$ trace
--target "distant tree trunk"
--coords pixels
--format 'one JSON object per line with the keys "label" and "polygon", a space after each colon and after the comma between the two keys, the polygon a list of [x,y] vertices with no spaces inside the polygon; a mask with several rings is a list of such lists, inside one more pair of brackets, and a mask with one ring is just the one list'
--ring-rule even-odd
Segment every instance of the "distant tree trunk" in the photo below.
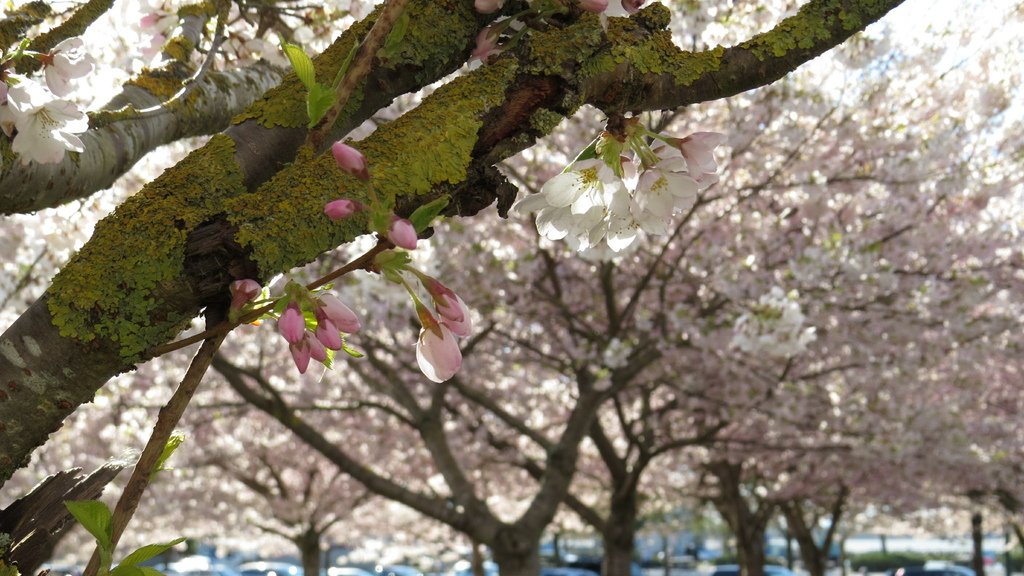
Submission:
{"label": "distant tree trunk", "polygon": [[773,504],[763,501],[753,510],[744,497],[742,487],[742,464],[719,461],[707,465],[707,470],[714,475],[718,482],[718,495],[712,498],[712,502],[731,530],[735,538],[738,561],[741,576],[764,576],[765,552],[765,535],[768,523],[775,509]]}
{"label": "distant tree trunk", "polygon": [[824,576],[828,563],[828,559],[849,492],[845,487],[840,487],[829,511],[829,527],[819,542],[815,537],[813,530],[818,524],[819,519],[817,513],[808,518],[803,504],[799,501],[791,501],[780,504],[780,509],[786,518],[787,528],[787,536],[792,535],[797,541],[804,568],[812,576]]}
{"label": "distant tree trunk", "polygon": [[493,559],[498,565],[501,576],[537,576],[540,571],[539,546],[539,539],[530,539],[512,528],[504,527],[491,544]]}
{"label": "distant tree trunk", "polygon": [[786,545],[786,561],[788,569],[793,570],[794,566],[793,540],[793,536],[790,530],[788,528],[785,533]]}
{"label": "distant tree trunk", "polygon": [[[629,575],[634,547],[637,516],[637,491],[624,486],[622,490],[617,490],[612,500],[608,518],[602,535],[604,547],[604,558],[602,564],[602,576],[618,576]],[[631,485],[635,488],[635,482]]]}
{"label": "distant tree trunk", "polygon": [[977,576],[984,576],[985,572],[985,567],[983,551],[983,538],[984,536],[982,523],[983,519],[981,511],[975,511],[971,517],[971,528],[973,544],[973,549],[972,566],[975,571]]}
{"label": "distant tree trunk", "polygon": [[472,544],[471,569],[473,576],[485,576],[484,569],[484,559],[480,543],[474,540]]}
{"label": "distant tree trunk", "polygon": [[672,568],[672,548],[670,545],[670,534],[662,534],[663,553],[664,565],[664,576],[671,576]]}
{"label": "distant tree trunk", "polygon": [[553,559],[556,565],[561,564],[562,558],[560,533],[556,532],[553,536],[553,551],[554,557]]}
{"label": "distant tree trunk", "polygon": [[310,526],[301,534],[293,540],[294,544],[299,548],[304,574],[315,576],[319,576],[320,572],[322,555],[320,546],[321,534],[314,527]]}
{"label": "distant tree trunk", "polygon": [[881,552],[884,556],[888,554],[887,545],[887,537],[885,534],[881,534],[880,537]]}

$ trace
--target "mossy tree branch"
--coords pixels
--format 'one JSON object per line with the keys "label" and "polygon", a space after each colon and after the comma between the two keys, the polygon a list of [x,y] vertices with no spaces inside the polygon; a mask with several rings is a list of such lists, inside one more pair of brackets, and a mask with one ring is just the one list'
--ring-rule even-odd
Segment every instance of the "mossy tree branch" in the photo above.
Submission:
{"label": "mossy tree branch", "polygon": [[[0,481],[4,481],[65,417],[116,373],[131,368],[148,348],[168,341],[206,305],[223,304],[230,280],[246,277],[265,279],[309,261],[364,232],[366,223],[354,218],[341,225],[323,217],[323,204],[341,195],[366,201],[367,185],[340,171],[329,154],[298,147],[305,135],[304,92],[293,77],[271,92],[238,120],[243,127],[214,137],[209,144],[147,186],[96,227],[94,237],[64,269],[44,296],[0,338],[0,382],[13,381],[19,392],[0,402],[0,422],[14,424],[0,429]],[[490,165],[532,144],[584,101],[585,95],[610,109],[633,109],[645,100],[637,97],[668,75],[692,76],[689,85],[732,77],[729,90],[769,82],[848,36],[800,27],[789,21],[738,48],[764,60],[752,67],[745,56],[677,71],[678,50],[651,51],[663,42],[667,17],[664,7],[654,5],[628,21],[615,22],[607,38],[592,14],[564,27],[536,33],[513,52],[441,87],[415,109],[356,144],[369,160],[374,188],[403,212],[447,192],[459,213],[471,213],[495,197],[478,183],[494,178]],[[378,106],[366,97],[394,86],[422,86],[466,57],[473,37],[483,22],[468,0],[420,0],[409,8],[418,11],[399,57],[378,64],[382,75],[364,82],[362,98],[353,98],[343,116]],[[353,37],[340,40],[317,63],[321,82],[329,82],[355,39],[365,34],[369,20],[354,27]],[[222,239],[221,244],[195,251],[194,238],[212,235]],[[840,29],[856,13],[866,25],[867,11],[838,16]],[[859,3],[815,0],[808,6],[827,7]],[[593,87],[604,84],[623,87],[598,97]],[[47,360],[56,356],[82,360],[57,366]],[[722,90],[705,95],[713,99],[726,94]],[[886,10],[873,8],[872,17],[880,17]],[[650,69],[638,75],[641,61]],[[411,74],[396,74],[405,67],[413,69]]]}
{"label": "mossy tree branch", "polygon": [[[146,154],[159,146],[189,137],[211,134],[227,127],[231,119],[282,79],[284,73],[264,61],[249,67],[222,72],[208,72],[196,85],[186,104],[162,113],[139,118],[136,111],[160,105],[180,82],[176,76],[168,76],[168,70],[148,72],[131,83],[101,111],[91,114],[93,127],[81,135],[84,151],[76,154],[67,154],[62,162],[54,164],[22,163],[15,156],[3,155],[10,162],[0,170],[0,214],[26,213],[84,198],[111,185]],[[6,138],[0,146],[8,145]]]}

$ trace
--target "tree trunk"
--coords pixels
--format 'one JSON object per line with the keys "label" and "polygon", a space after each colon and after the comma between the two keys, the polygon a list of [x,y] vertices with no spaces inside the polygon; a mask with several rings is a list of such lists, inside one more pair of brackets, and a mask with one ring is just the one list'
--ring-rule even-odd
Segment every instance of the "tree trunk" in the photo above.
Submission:
{"label": "tree trunk", "polygon": [[765,530],[749,524],[736,529],[736,543],[738,562],[742,576],[765,576],[764,567],[766,558],[764,542]]}
{"label": "tree trunk", "polygon": [[321,567],[322,553],[320,545],[321,534],[312,527],[308,527],[302,534],[293,540],[295,544],[299,549],[304,574],[315,576],[319,576]]}
{"label": "tree trunk", "polygon": [[668,534],[663,533],[662,538],[664,566],[664,576],[671,576],[672,570],[672,551]]}
{"label": "tree trunk", "polygon": [[472,574],[475,576],[485,576],[484,567],[484,559],[480,543],[474,540],[472,543],[471,568]]}
{"label": "tree trunk", "polygon": [[536,576],[540,573],[539,536],[531,538],[521,530],[517,530],[512,527],[502,527],[491,545],[493,559],[498,565],[501,576]]}
{"label": "tree trunk", "polygon": [[827,549],[823,550],[814,537],[812,529],[805,520],[802,508],[799,503],[786,503],[780,507],[785,516],[789,530],[788,534],[795,538],[798,544],[800,556],[806,571],[812,576],[824,576],[827,563]]}
{"label": "tree trunk", "polygon": [[632,489],[627,486],[617,490],[612,499],[609,514],[603,533],[604,556],[602,564],[602,576],[622,576],[629,575],[634,546],[637,512],[637,494],[635,488],[635,483],[631,483]]}
{"label": "tree trunk", "polygon": [[775,506],[767,502],[758,502],[758,509],[753,509],[743,496],[742,477],[742,464],[719,461],[707,465],[707,470],[714,475],[718,482],[718,494],[711,501],[730,528],[735,538],[738,562],[742,576],[764,576],[765,552],[765,532]]}
{"label": "tree trunk", "polygon": [[985,567],[983,549],[983,527],[982,523],[983,519],[981,511],[975,511],[971,517],[971,529],[973,545],[973,549],[972,566],[977,576],[985,576]]}

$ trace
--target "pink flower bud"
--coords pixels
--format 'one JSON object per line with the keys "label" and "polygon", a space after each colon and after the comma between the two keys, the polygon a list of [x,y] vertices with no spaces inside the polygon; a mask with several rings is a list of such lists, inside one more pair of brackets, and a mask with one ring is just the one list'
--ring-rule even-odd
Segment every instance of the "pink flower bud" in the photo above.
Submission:
{"label": "pink flower bud", "polygon": [[646,0],[621,0],[621,4],[624,9],[631,14],[638,12]]}
{"label": "pink flower bud", "polygon": [[448,328],[443,325],[439,325],[436,332],[425,328],[421,330],[417,344],[416,354],[419,368],[427,378],[434,382],[441,383],[451,378],[461,368],[462,356],[456,338]]}
{"label": "pink flower bud", "polygon": [[311,358],[319,362],[325,362],[327,359],[327,353],[323,344],[315,337],[310,333],[307,332],[305,339],[309,349]]}
{"label": "pink flower bud", "polygon": [[347,199],[337,199],[326,204],[324,208],[324,213],[332,220],[337,221],[347,218],[356,212],[360,211],[363,207],[359,202]]}
{"label": "pink flower bud", "polygon": [[449,328],[455,335],[464,337],[469,336],[472,330],[472,324],[470,314],[468,308],[460,297],[453,293],[450,297],[446,297],[439,301],[435,301],[435,307],[438,313],[442,318],[441,320],[442,324]]}
{"label": "pink flower bud", "polygon": [[446,326],[457,336],[468,336],[471,332],[471,320],[468,308],[459,296],[434,278],[426,278],[423,283],[434,302],[435,309],[440,317],[440,322]]}
{"label": "pink flower bud", "polygon": [[502,8],[505,0],[475,0],[474,6],[479,13],[486,14],[492,13]]}
{"label": "pink flower bud", "polygon": [[712,132],[697,132],[674,142],[678,147],[686,161],[688,171],[692,177],[699,179],[704,174],[714,174],[717,169],[717,164],[714,158],[713,152],[715,148],[725,142],[725,135]]}
{"label": "pink flower bud", "polygon": [[305,333],[305,320],[297,304],[292,301],[278,319],[278,329],[282,336],[291,344],[296,344],[302,340]]}
{"label": "pink flower bud", "polygon": [[323,294],[317,299],[318,304],[316,315],[318,322],[323,319],[329,320],[335,327],[338,331],[350,334],[358,332],[361,326],[358,318],[355,313],[332,294]]}
{"label": "pink flower bud", "polygon": [[598,13],[604,12],[608,7],[608,0],[579,0],[580,7],[587,11]]}
{"label": "pink flower bud", "polygon": [[155,26],[161,18],[160,14],[154,13],[149,13],[140,18],[139,23],[139,28],[146,28]]}
{"label": "pink flower bud", "polygon": [[417,234],[415,228],[409,220],[395,217],[392,222],[388,234],[388,239],[394,244],[399,247],[411,250],[416,249],[417,239]]}
{"label": "pink flower bud", "polygon": [[232,282],[229,287],[232,298],[230,308],[235,310],[240,309],[248,302],[254,299],[261,291],[261,287],[259,283],[251,279],[245,279]]}
{"label": "pink flower bud", "polygon": [[289,344],[289,349],[293,358],[293,360],[300,374],[304,374],[306,372],[311,356],[311,351],[308,340],[303,339],[298,343],[293,343]]}
{"label": "pink flower bud", "polygon": [[367,163],[365,156],[360,152],[354,148],[340,141],[333,143],[331,150],[337,164],[341,169],[351,174],[364,181],[369,179]]}
{"label": "pink flower bud", "polygon": [[481,30],[476,37],[476,45],[471,55],[471,59],[478,59],[482,62],[486,63],[489,57],[499,53],[498,43],[499,32],[492,26],[488,26]]}
{"label": "pink flower bud", "polygon": [[331,320],[327,318],[323,318],[318,321],[315,337],[324,347],[334,350],[339,350],[342,346],[342,342],[339,330]]}

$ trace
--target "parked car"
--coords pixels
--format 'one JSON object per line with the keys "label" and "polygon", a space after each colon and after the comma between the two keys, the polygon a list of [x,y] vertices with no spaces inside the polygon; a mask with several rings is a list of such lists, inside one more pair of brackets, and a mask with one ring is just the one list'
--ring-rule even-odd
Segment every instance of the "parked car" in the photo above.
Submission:
{"label": "parked car", "polygon": [[902,567],[892,571],[892,576],[976,576],[974,570],[965,567],[952,564],[943,564],[929,563],[924,566]]}
{"label": "parked car", "polygon": [[[602,559],[599,557],[587,557],[567,555],[563,564],[564,567],[571,568],[578,568],[599,574],[601,573]],[[632,562],[630,566],[630,571],[629,576],[643,576],[643,570],[639,564]]]}
{"label": "parked car", "polygon": [[[718,565],[711,574],[711,576],[739,576],[740,572],[739,566],[734,564]],[[785,567],[774,565],[764,565],[765,576],[796,576],[792,571]]]}
{"label": "parked car", "polygon": [[[473,576],[472,567],[472,563],[467,560],[459,560],[454,565],[451,572],[452,576]],[[483,566],[485,576],[499,576],[499,572],[497,564],[492,561],[484,561]]]}
{"label": "parked car", "polygon": [[559,567],[546,567],[541,569],[540,576],[599,576],[599,573],[589,570],[581,568]]}
{"label": "parked car", "polygon": [[254,561],[239,565],[238,570],[241,576],[303,576],[303,572],[302,568],[293,564],[282,562]]}
{"label": "parked car", "polygon": [[387,566],[377,566],[375,572],[377,576],[424,576],[421,571],[411,566],[399,565],[391,565]]}
{"label": "parked car", "polygon": [[362,568],[351,566],[346,566],[342,567],[331,567],[327,569],[327,576],[375,576],[374,573]]}

